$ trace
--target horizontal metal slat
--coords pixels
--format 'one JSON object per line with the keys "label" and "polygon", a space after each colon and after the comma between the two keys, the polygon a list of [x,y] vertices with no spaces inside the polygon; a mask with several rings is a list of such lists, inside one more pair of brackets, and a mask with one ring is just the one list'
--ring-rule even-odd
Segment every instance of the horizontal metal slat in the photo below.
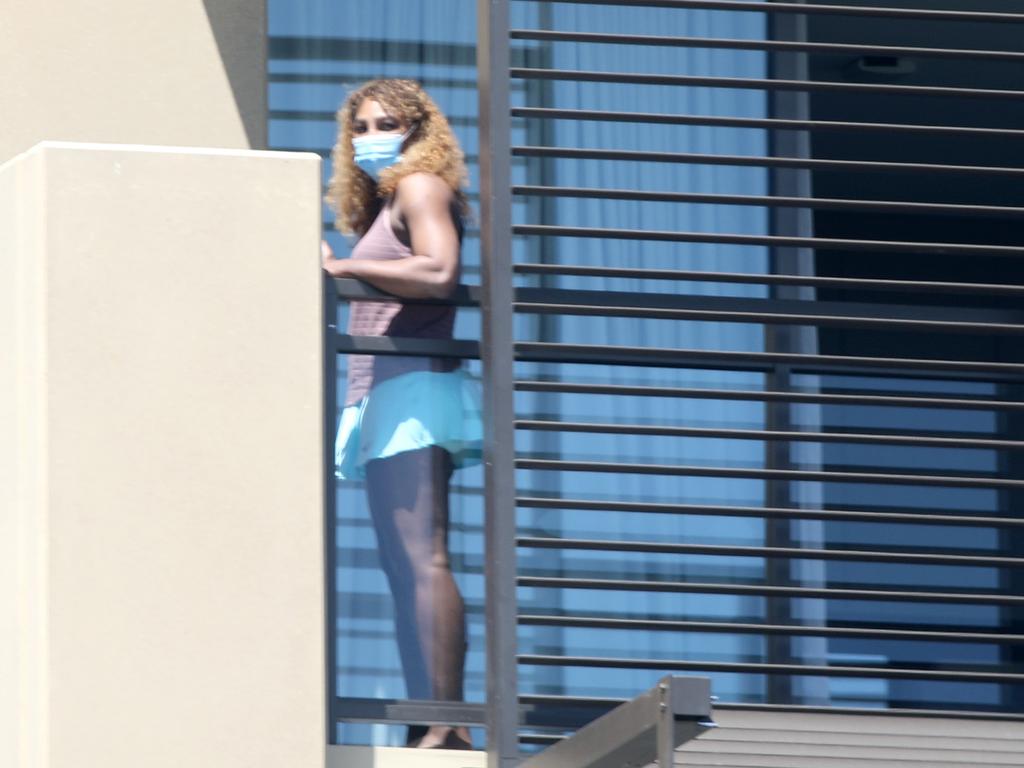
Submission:
{"label": "horizontal metal slat", "polygon": [[[298,72],[270,72],[267,77],[268,82],[280,83],[326,84],[348,86],[355,86],[379,76],[379,68],[369,69],[363,73],[329,74]],[[448,76],[435,78],[427,77],[420,78],[422,85],[427,88],[435,87],[456,88],[462,88],[468,90],[475,90],[478,85],[478,81],[474,79],[462,78]]]}
{"label": "horizontal metal slat", "polygon": [[486,724],[486,705],[463,702],[443,701],[408,700],[384,698],[339,697],[334,700],[332,711],[335,720],[339,722],[355,722],[378,723],[391,722],[476,726]]}
{"label": "horizontal metal slat", "polygon": [[[486,725],[487,704],[483,703],[446,701],[411,700],[363,697],[336,697],[331,714],[336,722],[395,723],[407,724],[414,723],[477,726]],[[559,701],[525,697],[519,699],[519,723],[524,726],[554,728],[561,730],[578,728],[614,707],[597,701],[575,703],[567,699]]]}
{"label": "horizontal metal slat", "polygon": [[529,536],[518,536],[515,543],[519,548],[542,549],[629,552],[709,556],[793,559],[880,562],[913,565],[939,565],[972,567],[1017,568],[1024,567],[1024,559],[998,556],[883,551],[710,545],[663,542],[583,539]]}
{"label": "horizontal metal slat", "polygon": [[[892,757],[896,757],[904,750],[973,750],[976,756],[1001,752],[1012,752],[1019,757],[1021,741],[1008,733],[1001,738],[980,736],[972,732],[970,736],[952,731],[942,735],[918,732],[906,728],[907,723],[902,723],[904,730],[900,733],[870,733],[866,726],[860,731],[813,729],[797,727],[777,728],[778,723],[763,722],[768,719],[750,718],[750,722],[739,723],[727,714],[714,735],[714,740],[720,742],[718,747],[728,749],[729,741],[740,749],[748,749],[760,741],[776,750],[783,744],[811,745],[815,748],[834,745],[864,749],[865,754],[882,746],[894,749]],[[962,726],[965,730],[973,730],[964,722]],[[698,744],[692,744],[690,749],[696,749]],[[972,763],[970,768],[980,768]],[[841,716],[832,718],[838,720]]]}
{"label": "horizontal metal slat", "polygon": [[653,269],[531,263],[514,264],[513,270],[517,274],[528,274],[600,277],[621,279],[712,282],[765,285],[795,285],[835,289],[864,289],[886,291],[963,294],[1002,295],[1024,296],[1024,285],[944,282],[835,277],[822,277],[797,275],[721,272],[698,270]]}
{"label": "horizontal metal slat", "polygon": [[[301,121],[305,120],[326,122],[335,124],[337,120],[337,110],[289,109],[274,109],[268,111],[267,116],[270,120],[292,120]],[[474,116],[450,116],[446,118],[450,126],[456,126],[476,129],[478,125],[478,117]]]}
{"label": "horizontal metal slat", "polygon": [[961,136],[981,138],[994,137],[1007,137],[1018,138],[1024,135],[1024,130],[986,127],[934,125],[766,118],[732,117],[661,113],[612,111],[540,107],[511,107],[510,116],[537,119],[562,119],[588,121],[714,126],[747,129],[788,130],[829,130],[849,132],[906,132],[950,136]]}
{"label": "horizontal metal slat", "polygon": [[[857,734],[903,732],[908,724],[899,721],[905,718],[925,718],[927,723],[947,734],[942,718],[970,719],[972,727],[961,737],[965,739],[979,739],[1000,738],[1005,724],[1024,722],[1024,714],[1000,711],[948,710],[937,709],[842,707],[764,703],[757,704],[717,701],[714,705],[715,710],[727,711],[736,718],[750,712],[751,717],[776,716],[788,714],[829,715],[828,725],[816,725],[805,720],[796,720],[791,727],[806,732],[852,732]],[[531,693],[519,695],[520,702],[557,709],[561,706],[606,710],[623,703],[624,699],[609,697],[586,697]],[[850,729],[841,729],[834,723],[838,717],[849,718]]]}
{"label": "horizontal metal slat", "polygon": [[[518,301],[513,303],[513,311],[523,313],[607,317],[622,317],[739,323],[786,325],[812,325],[820,327],[858,327],[897,331],[918,331],[932,333],[957,333],[993,336],[1024,334],[1024,324],[974,322],[951,320],[933,320],[834,314],[812,314],[808,312],[785,313],[781,312],[679,307],[657,307],[614,304],[557,303],[537,301]],[[678,303],[696,303],[707,304],[715,299],[723,299],[722,304],[731,303],[739,304],[766,300],[726,297],[690,297]],[[824,310],[823,302],[814,302],[815,309]]]}
{"label": "horizontal metal slat", "polygon": [[931,408],[961,410],[1002,410],[1015,411],[1024,410],[1024,402],[1003,401],[978,398],[956,398],[924,396],[890,396],[886,395],[817,393],[799,391],[733,390],[706,388],[608,384],[598,384],[558,381],[533,381],[522,380],[515,382],[516,389],[522,391],[642,397],[656,397],[781,402],[838,404],[907,408]]}
{"label": "horizontal metal slat", "polygon": [[[728,750],[706,749],[707,743],[691,750],[681,750],[673,768],[875,768],[880,764],[876,756],[867,757],[835,755],[824,759],[816,756],[735,754]],[[926,751],[922,751],[920,760],[910,759],[897,763],[904,768],[1020,768],[1020,756],[1017,752],[1003,760],[997,760],[976,754],[966,762],[955,757],[948,760],[940,759]],[[884,763],[889,766],[894,766],[891,754]]]}
{"label": "horizontal metal slat", "polygon": [[656,202],[688,203],[766,207],[791,207],[830,210],[847,210],[851,211],[872,210],[891,213],[981,216],[1020,218],[1024,213],[1023,207],[949,204],[907,201],[864,200],[763,195],[734,195],[616,189],[516,185],[512,187],[513,195],[551,197],[565,197],[590,199],[629,200]]}
{"label": "horizontal metal slat", "polygon": [[459,284],[447,298],[404,298],[388,293],[360,280],[353,278],[332,278],[335,290],[339,298],[351,301],[376,301],[399,302],[407,304],[453,306],[459,307],[468,306],[478,306],[480,302],[480,286]]}
{"label": "horizontal metal slat", "polygon": [[335,338],[335,351],[340,354],[354,354],[400,356],[444,357],[464,359],[480,359],[480,344],[476,341],[416,338],[384,336],[352,336],[338,333]]}
{"label": "horizontal metal slat", "polygon": [[1024,375],[1024,363],[1011,363],[903,358],[879,358],[860,356],[759,352],[735,352],[731,351],[610,345],[593,345],[540,342],[516,342],[516,360],[559,363],[593,363],[609,365],[710,368],[717,370],[768,371],[775,365],[788,364],[798,372],[820,372],[904,378],[940,378],[947,380],[1020,381]]}
{"label": "horizontal metal slat", "polygon": [[732,439],[763,441],[772,440],[832,443],[882,444],[965,449],[1024,450],[1024,441],[1001,440],[973,437],[943,437],[922,435],[781,431],[773,430],[705,428],[675,426],[655,424],[629,424],[520,419],[515,422],[516,429],[562,432],[690,437]]}
{"label": "horizontal metal slat", "polygon": [[604,473],[672,476],[719,477],[723,478],[844,483],[859,483],[889,485],[912,485],[945,487],[1024,489],[1024,480],[1009,479],[1002,477],[956,476],[933,474],[909,474],[870,472],[791,470],[756,468],[709,467],[690,465],[674,465],[520,458],[514,463],[517,469],[540,471]]}
{"label": "horizontal metal slat", "polygon": [[1016,683],[1024,682],[1024,674],[1017,673],[952,670],[911,669],[888,667],[867,667],[699,661],[680,660],[568,656],[555,656],[536,654],[520,654],[516,658],[521,665],[588,667],[626,669],[651,669],[709,671],[725,673],[780,674],[795,676],[855,677],[862,678],[934,680],[955,680],[965,682]]}
{"label": "horizontal metal slat", "polygon": [[1021,757],[1019,750],[1001,757],[988,751],[973,753],[922,749],[902,758],[892,750],[864,748],[863,752],[855,750],[832,749],[825,758],[805,749],[799,752],[786,751],[775,754],[768,750],[761,754],[753,754],[719,747],[708,740],[693,741],[693,747],[681,749],[672,768],[876,768],[881,764],[891,767],[899,765],[903,768],[1019,768]]}
{"label": "horizontal metal slat", "polygon": [[928,591],[798,587],[752,584],[705,583],[639,580],[520,576],[516,578],[518,586],[536,588],[593,590],[602,591],[659,592],[748,595],[774,597],[854,600],[867,601],[938,603],[954,603],[988,605],[1024,605],[1024,596],[997,594]]}
{"label": "horizontal metal slat", "polygon": [[725,49],[785,51],[803,51],[822,54],[849,53],[877,56],[905,56],[929,58],[966,58],[970,59],[1024,62],[1024,52],[999,50],[955,49],[902,46],[751,39],[725,39],[721,38],[576,32],[530,29],[513,29],[509,31],[510,39],[552,42],[570,42],[594,44],[608,44]]}
{"label": "horizontal metal slat", "polygon": [[846,172],[897,172],[1008,176],[1015,178],[1024,176],[1024,168],[993,166],[975,166],[879,161],[823,159],[736,155],[596,149],[571,147],[515,146],[511,150],[514,157],[533,157],[575,159],[610,160],[636,162],[674,163],[808,169],[817,170],[834,170]]}
{"label": "horizontal metal slat", "polygon": [[1004,754],[991,749],[977,750],[962,744],[960,749],[938,748],[923,745],[901,749],[870,745],[863,742],[857,746],[792,744],[765,745],[760,751],[753,745],[734,742],[720,742],[713,737],[693,741],[683,747],[674,758],[674,768],[876,768],[880,766],[908,768],[1019,768],[1024,752],[1017,748]]}
{"label": "horizontal metal slat", "polygon": [[[958,11],[878,6],[861,6],[773,1],[768,3],[758,1],[724,0],[549,0],[565,4],[609,5],[617,6],[744,11],[763,13],[792,13],[804,15],[822,15],[867,16],[883,18],[897,18],[913,20],[933,20],[996,23],[1024,23],[1024,14],[981,11]],[[546,0],[531,0],[540,3]]]}
{"label": "horizontal metal slat", "polygon": [[[705,350],[518,342],[515,346],[516,361],[568,363],[593,363],[611,365],[706,368],[720,370],[768,371],[773,365],[790,364],[802,371],[910,378],[932,378],[992,381],[1019,381],[1024,374],[1024,364],[964,361],[947,361],[883,358]],[[336,334],[334,344],[336,353],[400,356],[446,357],[478,360],[480,352],[479,342],[464,340],[446,340],[381,336],[355,336]]]}
{"label": "horizontal metal slat", "polygon": [[975,643],[1006,645],[1024,644],[1024,635],[972,632],[943,632],[916,630],[879,629],[855,627],[828,627],[804,625],[786,625],[623,618],[596,616],[576,616],[522,614],[518,616],[518,623],[525,626],[580,627],[600,629],[635,631],[698,632],[728,634],[740,634],[864,638],[887,640],[904,640],[918,642]]}
{"label": "horizontal metal slat", "polygon": [[772,235],[749,235],[700,232],[672,231],[523,224],[512,226],[512,234],[551,237],[566,237],[668,242],[693,242],[761,246],[807,248],[854,252],[932,253],[946,255],[997,256],[1024,257],[1024,247],[949,243],[867,240],[813,237],[791,237]]}
{"label": "horizontal metal slat", "polygon": [[517,79],[555,80],[577,82],[592,82],[639,85],[658,85],[751,90],[850,93],[863,93],[879,95],[918,96],[982,99],[1024,100],[1024,91],[1014,90],[884,84],[875,83],[716,77],[688,75],[668,75],[653,73],[631,73],[585,70],[572,70],[514,67],[509,70],[510,77]]}
{"label": "horizontal metal slat", "polygon": [[1024,526],[1024,518],[996,517],[985,515],[960,515],[945,513],[905,512],[800,508],[750,507],[649,502],[520,496],[515,499],[516,506],[521,508],[576,509],[596,511],[653,514],[682,514],[720,516],[837,520],[861,522],[895,523],[919,525],[948,525],[982,527],[1015,527]]}
{"label": "horizontal metal slat", "polygon": [[[771,274],[718,272],[699,270],[645,269],[579,265],[521,263],[513,267],[516,274],[538,274],[647,279],[654,280],[715,282],[744,284],[791,285],[840,289],[867,289],[887,291],[1024,296],[1024,285],[917,281]],[[407,304],[450,305],[460,307],[479,307],[480,285],[459,285],[450,296],[444,299],[402,299],[353,278],[333,278],[336,294],[340,299],[353,300],[400,301]],[[565,289],[564,295],[571,296],[579,294]],[[525,289],[515,289],[517,296],[522,296]]]}
{"label": "horizontal metal slat", "polygon": [[1006,739],[977,750],[975,744],[953,735],[946,737],[908,735],[904,737],[874,735],[868,740],[863,733],[846,736],[818,733],[811,737],[797,738],[800,734],[784,729],[750,729],[738,734],[735,729],[726,727],[715,731],[713,739],[705,738],[687,745],[678,757],[686,761],[676,764],[691,768],[699,766],[701,757],[714,758],[708,764],[719,768],[728,760],[736,758],[750,758],[752,753],[760,760],[773,761],[770,768],[779,768],[780,761],[783,768],[803,768],[790,761],[817,759],[810,768],[844,768],[844,761],[855,760],[854,768],[876,767],[881,764],[892,765],[891,760],[897,760],[905,768],[998,768],[1004,766],[1019,768],[1022,756],[1019,740]]}

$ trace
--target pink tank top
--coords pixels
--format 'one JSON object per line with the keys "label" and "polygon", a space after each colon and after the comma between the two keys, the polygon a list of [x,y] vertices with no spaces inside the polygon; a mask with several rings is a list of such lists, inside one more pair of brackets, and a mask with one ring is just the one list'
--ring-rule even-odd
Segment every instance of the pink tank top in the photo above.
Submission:
{"label": "pink tank top", "polygon": [[[409,304],[377,301],[352,301],[347,334],[358,336],[386,336],[443,339],[452,338],[455,315],[455,306]],[[457,358],[419,357],[387,355],[353,355],[348,357],[348,381],[345,406],[358,403],[370,390],[375,383],[412,371],[452,371],[460,366]],[[392,229],[389,208],[384,205],[370,227],[354,247],[351,258],[366,259],[397,259],[413,255],[411,249],[400,241]]]}

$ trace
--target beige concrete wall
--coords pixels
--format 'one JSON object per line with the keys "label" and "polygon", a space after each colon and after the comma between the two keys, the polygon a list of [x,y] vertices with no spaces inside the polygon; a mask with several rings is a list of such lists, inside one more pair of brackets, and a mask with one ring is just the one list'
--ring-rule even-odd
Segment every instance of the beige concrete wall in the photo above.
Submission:
{"label": "beige concrete wall", "polygon": [[[0,283],[0,413],[1,545],[17,565],[0,565],[0,653],[0,762],[18,768],[322,767],[325,759],[325,687],[323,602],[321,273],[319,267],[319,158],[304,154],[47,144],[0,166],[0,274],[16,277]],[[7,685],[11,668],[19,669],[17,687]]]}
{"label": "beige concrete wall", "polygon": [[40,732],[46,721],[40,717],[41,699],[48,685],[40,660],[44,658],[45,646],[38,639],[44,623],[40,591],[46,578],[38,556],[38,542],[45,540],[43,518],[26,516],[26,512],[45,503],[40,479],[43,433],[27,427],[45,417],[39,386],[45,374],[37,347],[29,345],[25,325],[33,324],[36,338],[46,335],[41,316],[43,231],[36,220],[43,204],[43,156],[36,154],[13,166],[0,168],[0,370],[0,681],[0,766],[42,765],[38,749],[45,741]]}
{"label": "beige concrete wall", "polygon": [[4,115],[0,139],[0,163],[44,140],[62,140],[246,148],[265,147],[265,0],[163,0],[157,3],[134,0],[0,0],[0,115]]}

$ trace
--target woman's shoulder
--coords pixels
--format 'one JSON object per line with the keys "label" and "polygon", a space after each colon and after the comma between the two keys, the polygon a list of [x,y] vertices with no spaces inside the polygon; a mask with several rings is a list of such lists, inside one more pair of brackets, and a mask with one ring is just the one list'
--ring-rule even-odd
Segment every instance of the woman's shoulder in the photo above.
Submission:
{"label": "woman's shoulder", "polygon": [[443,178],[429,172],[414,172],[402,178],[391,201],[391,209],[394,213],[393,221],[397,220],[395,229],[404,229],[410,217],[416,218],[423,217],[450,216],[461,238],[464,228],[462,200]]}
{"label": "woman's shoulder", "polygon": [[402,176],[397,183],[395,197],[399,199],[406,198],[421,199],[425,197],[439,200],[448,201],[454,197],[455,192],[443,178],[436,174],[426,171],[415,171]]}

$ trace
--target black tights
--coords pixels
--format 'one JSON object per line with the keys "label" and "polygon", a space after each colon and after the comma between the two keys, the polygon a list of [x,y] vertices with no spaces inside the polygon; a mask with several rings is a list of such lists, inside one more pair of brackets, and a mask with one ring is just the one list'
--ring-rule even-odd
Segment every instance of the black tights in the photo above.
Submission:
{"label": "black tights", "polygon": [[464,604],[450,569],[447,540],[449,523],[448,492],[453,466],[449,453],[437,445],[367,462],[366,485],[371,514],[377,535],[382,566],[388,579],[395,602],[397,639],[409,699],[461,700],[463,696],[463,672],[466,647]]}

